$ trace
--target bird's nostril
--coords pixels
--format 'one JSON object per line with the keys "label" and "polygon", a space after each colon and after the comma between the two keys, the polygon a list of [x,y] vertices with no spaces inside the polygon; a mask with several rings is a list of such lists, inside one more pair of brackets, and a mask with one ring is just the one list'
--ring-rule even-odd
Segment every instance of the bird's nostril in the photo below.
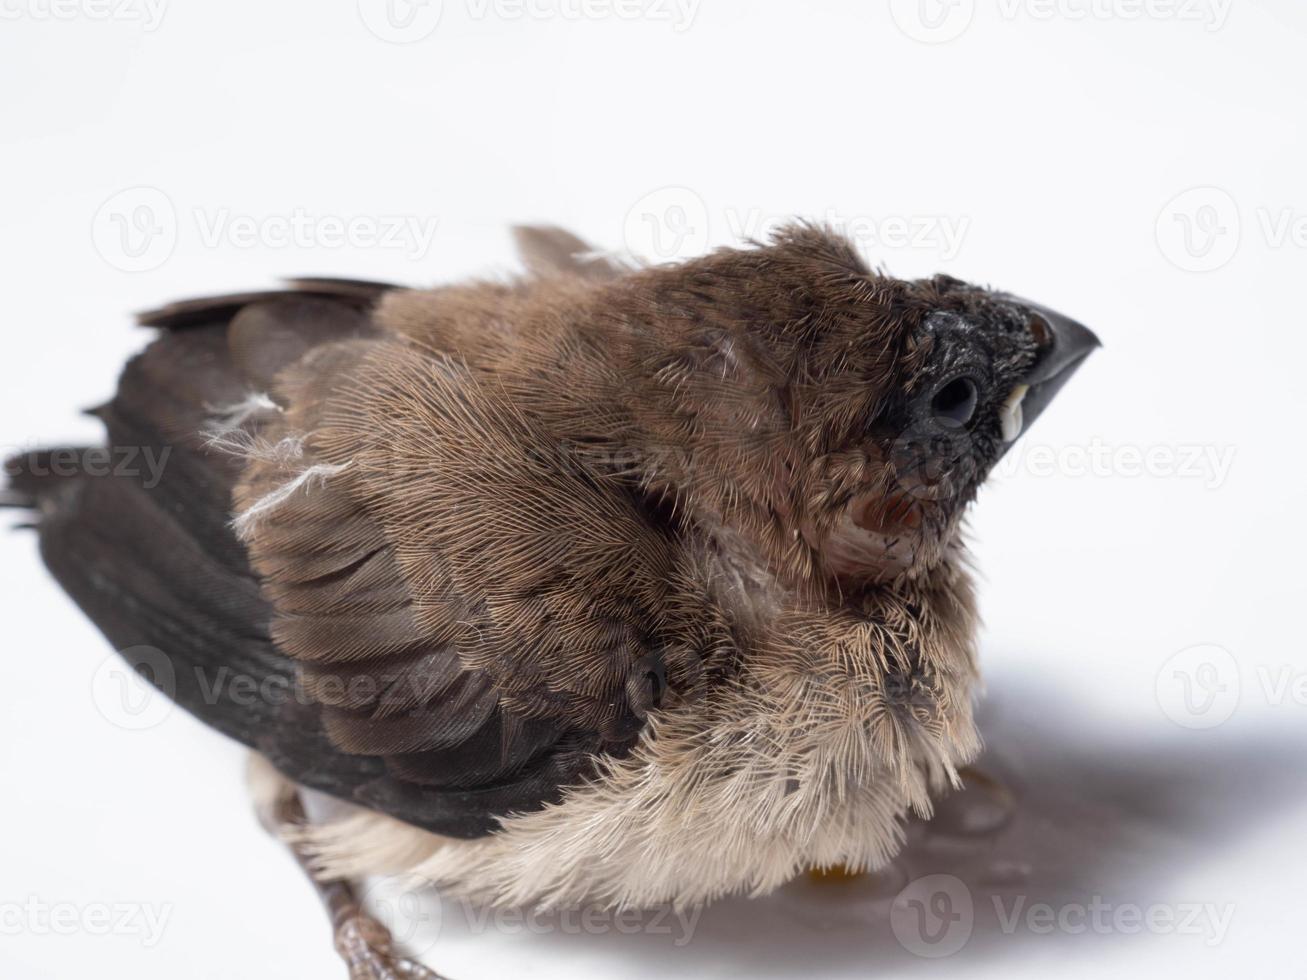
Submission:
{"label": "bird's nostril", "polygon": [[1029,329],[1039,349],[1045,348],[1051,344],[1053,335],[1051,326],[1045,318],[1038,314],[1033,314],[1030,320]]}

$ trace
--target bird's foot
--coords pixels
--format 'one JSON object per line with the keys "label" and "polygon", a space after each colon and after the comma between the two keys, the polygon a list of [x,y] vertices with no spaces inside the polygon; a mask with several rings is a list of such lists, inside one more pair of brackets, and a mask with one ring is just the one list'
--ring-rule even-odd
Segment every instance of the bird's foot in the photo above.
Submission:
{"label": "bird's foot", "polygon": [[337,925],[335,933],[335,947],[348,967],[350,980],[445,980],[441,976],[420,964],[397,953],[390,933],[382,923],[360,911],[346,917]]}
{"label": "bird's foot", "polygon": [[854,870],[842,865],[835,865],[826,867],[815,867],[808,870],[807,875],[810,881],[823,884],[841,884],[860,879],[866,876],[867,872]]}

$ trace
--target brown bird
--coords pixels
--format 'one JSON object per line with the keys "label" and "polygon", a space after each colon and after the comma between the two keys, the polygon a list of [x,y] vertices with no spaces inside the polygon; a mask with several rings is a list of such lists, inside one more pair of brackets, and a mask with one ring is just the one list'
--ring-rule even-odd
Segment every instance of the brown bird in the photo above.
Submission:
{"label": "brown bird", "polygon": [[[363,874],[408,870],[479,902],[547,905],[697,903],[732,892],[765,893],[807,868],[876,869],[895,854],[909,813],[924,815],[980,749],[970,710],[976,679],[974,594],[959,522],[991,467],[1098,342],[1086,328],[1041,306],[945,277],[906,282],[871,272],[846,241],[799,224],[762,246],[717,252],[680,265],[633,270],[599,258],[559,229],[520,229],[529,276],[416,291],[363,281],[298,280],[288,290],[182,302],[141,318],[160,334],[125,370],[115,399],[97,410],[113,447],[169,454],[160,478],[51,472],[37,456],[10,461],[10,502],[34,509],[48,567],[117,647],[191,713],[255,750],[254,781],[261,808],[309,867],[333,914],[337,944],[355,977],[434,976],[399,955],[347,885]],[[318,825],[304,819],[304,790],[347,801],[345,813]]]}

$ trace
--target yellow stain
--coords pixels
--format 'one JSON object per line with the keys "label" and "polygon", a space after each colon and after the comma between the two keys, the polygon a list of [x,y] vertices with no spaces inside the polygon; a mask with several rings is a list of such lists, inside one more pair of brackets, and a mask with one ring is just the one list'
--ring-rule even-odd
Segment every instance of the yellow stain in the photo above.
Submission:
{"label": "yellow stain", "polygon": [[854,881],[867,876],[866,872],[854,871],[842,865],[836,865],[831,867],[821,868],[810,868],[806,874],[810,881],[817,883],[844,883]]}

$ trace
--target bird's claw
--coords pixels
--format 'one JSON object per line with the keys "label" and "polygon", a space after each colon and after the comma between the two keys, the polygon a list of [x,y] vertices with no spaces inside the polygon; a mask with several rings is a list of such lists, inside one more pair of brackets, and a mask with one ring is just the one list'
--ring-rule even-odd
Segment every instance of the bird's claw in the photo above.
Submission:
{"label": "bird's claw", "polygon": [[358,914],[344,920],[336,929],[335,946],[348,967],[350,980],[444,980],[446,979],[417,962],[403,957],[396,952],[389,932],[381,923],[367,915]]}

